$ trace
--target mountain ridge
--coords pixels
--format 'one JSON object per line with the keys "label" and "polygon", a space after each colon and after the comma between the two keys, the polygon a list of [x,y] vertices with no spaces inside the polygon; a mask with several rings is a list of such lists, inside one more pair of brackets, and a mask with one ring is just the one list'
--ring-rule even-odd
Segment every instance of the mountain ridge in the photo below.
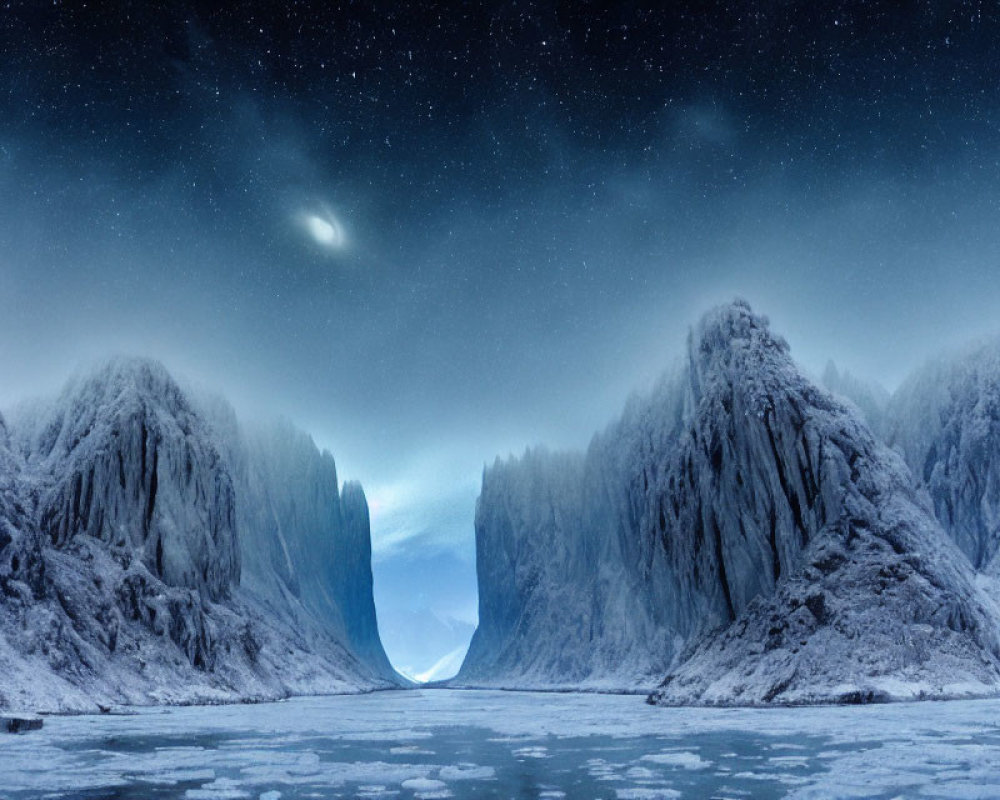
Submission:
{"label": "mountain ridge", "polygon": [[[0,433],[0,530],[14,530],[18,536],[0,535],[0,603],[5,612],[0,629],[0,662],[11,676],[0,689],[0,707],[27,706],[40,710],[79,710],[121,703],[179,703],[274,699],[288,695],[368,690],[401,685],[380,647],[371,592],[370,544],[366,502],[360,487],[349,487],[344,506],[332,457],[320,453],[309,438],[288,425],[256,449],[231,410],[212,415],[176,383],[162,365],[146,358],[115,359],[72,379],[54,401],[20,408]],[[333,599],[324,608],[310,602],[289,574],[303,572],[313,562],[342,567],[309,573]],[[273,526],[254,526],[252,490],[262,485],[245,480],[240,467],[271,479],[263,494]],[[297,485],[307,473],[316,477],[303,492]],[[341,607],[347,595],[354,599],[352,608]],[[276,529],[285,529],[284,543],[277,540]],[[368,605],[356,599],[368,592]],[[227,417],[233,425],[214,425]]]}
{"label": "mountain ridge", "polygon": [[[559,662],[573,664],[579,687],[638,688],[661,666],[654,703],[754,704],[965,696],[994,693],[1000,683],[1000,651],[993,603],[979,588],[976,575],[929,510],[900,456],[878,442],[853,409],[807,380],[790,358],[788,344],[741,300],[708,312],[690,332],[687,363],[647,398],[630,402],[623,417],[594,439],[586,455],[558,454],[544,468],[530,450],[523,459],[497,463],[485,472],[477,517],[477,553],[492,566],[502,562],[513,583],[490,565],[480,573],[481,626],[456,681],[457,685],[503,685],[509,688],[555,688]],[[600,580],[581,570],[566,580],[545,560],[579,556],[588,549],[613,555]],[[643,664],[631,677],[590,657],[606,648]],[[570,486],[535,498],[519,484],[557,484],[568,479]],[[561,626],[584,632],[570,651]],[[547,622],[534,631],[524,623],[540,616]],[[557,464],[583,462],[573,474]],[[530,524],[534,514],[551,523],[547,527]],[[518,576],[545,575],[545,581],[518,580]],[[551,525],[560,515],[574,521],[567,525]],[[524,663],[504,653],[528,653]],[[884,660],[866,657],[865,652],[883,652]]]}

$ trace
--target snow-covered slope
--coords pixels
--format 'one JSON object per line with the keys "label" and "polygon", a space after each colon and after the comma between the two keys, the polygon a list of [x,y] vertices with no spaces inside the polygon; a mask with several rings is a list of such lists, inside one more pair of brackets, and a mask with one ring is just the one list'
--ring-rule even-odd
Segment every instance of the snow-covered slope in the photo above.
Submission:
{"label": "snow-covered slope", "polygon": [[919,485],[929,493],[937,517],[975,567],[993,574],[1000,573],[1000,367],[1000,345],[999,341],[980,346],[958,357],[941,359],[919,370],[897,390],[890,404],[887,436],[890,443],[902,451]]}
{"label": "snow-covered slope", "polygon": [[458,682],[531,687],[573,683],[586,686],[642,685],[652,670],[668,677],[654,699],[662,703],[816,702],[886,697],[945,696],[993,692],[1000,682],[1000,642],[990,603],[976,586],[973,570],[918,499],[905,464],[874,438],[853,409],[807,381],[791,361],[786,344],[741,302],[710,312],[690,336],[688,364],[676,380],[666,380],[650,399],[632,401],[622,420],[594,441],[585,457],[528,453],[523,460],[499,463],[486,472],[477,514],[481,622]]}
{"label": "snow-covered slope", "polygon": [[45,414],[37,415],[20,442],[39,496],[38,517],[44,536],[57,549],[82,536],[93,537],[142,561],[147,570],[168,585],[194,589],[202,596],[216,601],[226,596],[239,577],[240,568],[232,481],[214,445],[207,425],[197,416],[185,396],[159,363],[139,360],[111,361],[93,375],[74,380]]}
{"label": "snow-covered slope", "polygon": [[[660,702],[811,702],[962,695],[995,691],[1000,685],[1000,644],[990,602],[978,590],[972,568],[917,499],[908,470],[898,457],[879,442],[848,406],[809,383],[792,363],[785,344],[743,305],[736,305],[708,314],[691,340],[691,369],[694,404],[691,421],[672,462],[693,477],[683,495],[718,542],[718,577],[733,605],[726,624],[694,642],[654,697]],[[665,533],[665,547],[690,537],[691,525],[679,525]]]}
{"label": "snow-covered slope", "polygon": [[[280,697],[292,693],[355,691],[397,684],[382,654],[374,622],[355,595],[371,588],[364,495],[349,501],[346,523],[336,479],[297,485],[308,477],[276,447],[251,450],[233,415],[231,428],[215,427],[158,363],[135,359],[112,361],[93,374],[72,381],[56,402],[22,407],[0,434],[0,521],[0,551],[1,606],[0,631],[0,706],[27,706],[42,710],[93,708],[92,704],[215,701]],[[337,565],[341,573],[316,574],[317,589],[332,593],[326,608],[304,602],[294,584],[283,593],[258,590],[288,577],[274,574],[276,563],[299,569],[312,562]],[[284,435],[295,440],[300,461],[330,462],[306,437],[287,427]],[[267,502],[271,527],[254,528],[253,508]],[[284,562],[261,554],[287,550]],[[311,507],[336,510],[328,516],[310,512]],[[247,480],[250,473],[260,476],[258,486]]]}
{"label": "snow-covered slope", "polygon": [[23,492],[20,483],[22,465],[16,453],[11,448],[10,438],[4,418],[0,414],[0,593],[10,596],[23,592],[28,596],[40,589],[41,577],[38,536],[23,499]]}

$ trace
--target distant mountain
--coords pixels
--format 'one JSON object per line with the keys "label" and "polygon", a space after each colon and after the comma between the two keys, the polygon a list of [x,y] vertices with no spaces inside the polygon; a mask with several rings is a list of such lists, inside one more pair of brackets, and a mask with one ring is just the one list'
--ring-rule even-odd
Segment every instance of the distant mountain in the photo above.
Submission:
{"label": "distant mountain", "polygon": [[413,676],[415,680],[421,683],[427,683],[450,679],[457,673],[460,668],[468,648],[463,644],[442,657],[427,670]]}
{"label": "distant mountain", "polygon": [[787,344],[742,302],[706,314],[690,336],[686,367],[648,398],[632,400],[621,420],[595,439],[585,456],[530,451],[521,459],[497,463],[485,473],[476,524],[480,582],[480,624],[457,682],[475,685],[641,688],[666,677],[653,702],[729,704],[837,702],[985,694],[1000,687],[1000,641],[994,605],[978,586],[975,571],[922,502],[904,463],[871,433],[854,409],[807,381],[789,357]]}
{"label": "distant mountain", "polygon": [[903,453],[921,489],[928,493],[937,518],[976,568],[1000,577],[1000,401],[1000,340],[980,345],[956,356],[937,359],[916,372],[897,391],[889,404],[886,434],[888,442]]}
{"label": "distant mountain", "polygon": [[20,407],[4,427],[0,447],[0,532],[0,666],[7,676],[0,686],[0,706],[23,706],[43,710],[87,709],[98,703],[212,702],[280,697],[292,693],[354,691],[398,684],[379,643],[372,599],[367,505],[360,487],[348,484],[340,493],[332,457],[318,452],[308,437],[285,425],[259,432],[240,425],[225,403],[193,401],[157,362],[123,358],[70,382],[56,401]]}
{"label": "distant mountain", "polygon": [[[416,604],[407,611],[398,608],[385,612],[380,611],[379,626],[387,642],[392,642],[391,656],[396,667],[404,676],[423,682],[453,677],[458,671],[476,626],[472,623],[439,613]],[[457,661],[450,657],[457,652]]]}
{"label": "distant mountain", "polygon": [[890,393],[881,385],[864,381],[856,377],[852,373],[837,368],[833,361],[829,361],[821,378],[821,385],[831,392],[848,400],[856,406],[870,429],[881,436],[885,430],[887,422],[886,416],[891,397]]}

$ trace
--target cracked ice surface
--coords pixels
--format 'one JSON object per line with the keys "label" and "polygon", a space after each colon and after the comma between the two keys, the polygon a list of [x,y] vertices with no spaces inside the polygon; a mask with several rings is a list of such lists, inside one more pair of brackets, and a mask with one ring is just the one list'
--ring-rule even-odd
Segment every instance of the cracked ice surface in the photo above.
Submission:
{"label": "cracked ice surface", "polygon": [[363,696],[300,698],[281,703],[242,706],[139,709],[131,716],[50,717],[41,732],[0,738],[0,796],[7,798],[148,798],[288,800],[311,797],[426,798],[534,797],[609,798],[752,797],[756,798],[915,797],[996,797],[1000,789],[1000,700],[981,700],[852,707],[749,709],[653,708],[636,696],[428,690],[387,692]]}

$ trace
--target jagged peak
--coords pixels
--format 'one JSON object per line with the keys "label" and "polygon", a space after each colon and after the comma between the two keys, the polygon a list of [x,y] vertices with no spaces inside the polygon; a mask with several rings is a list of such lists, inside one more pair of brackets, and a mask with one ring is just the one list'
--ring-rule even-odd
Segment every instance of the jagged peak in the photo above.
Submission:
{"label": "jagged peak", "polygon": [[833,359],[829,359],[820,378],[821,385],[830,390],[849,397],[863,395],[869,398],[873,403],[884,406],[889,402],[891,396],[888,390],[878,381],[860,378],[848,369],[838,368]]}
{"label": "jagged peak", "polygon": [[188,405],[186,397],[177,382],[160,361],[151,358],[138,356],[116,356],[104,360],[89,368],[78,371],[63,389],[62,397],[76,396],[82,394],[102,396],[107,401],[129,394],[151,397],[161,401],[171,398],[184,399],[184,404]]}
{"label": "jagged peak", "polygon": [[497,455],[494,460],[492,467],[485,467],[483,471],[500,471],[507,468],[523,469],[525,465],[538,466],[546,466],[553,462],[579,459],[582,455],[576,451],[562,450],[554,450],[543,444],[527,446],[520,455],[509,453],[505,456]]}
{"label": "jagged peak", "polygon": [[896,391],[893,399],[917,396],[937,397],[948,385],[960,378],[964,378],[971,384],[981,384],[988,389],[1000,379],[1000,336],[982,338],[963,348],[944,353],[927,361],[907,378]]}
{"label": "jagged peak", "polygon": [[527,447],[519,457],[511,454],[505,458],[497,457],[492,465],[483,468],[482,494],[510,492],[518,496],[529,496],[548,493],[557,482],[569,487],[582,475],[585,463],[585,453],[581,451],[563,450],[552,450],[543,445]]}
{"label": "jagged peak", "polygon": [[761,414],[768,408],[775,393],[790,388],[805,389],[806,382],[790,357],[788,344],[784,338],[771,332],[768,318],[754,313],[748,302],[739,299],[708,311],[689,333],[688,344],[689,378],[694,404],[698,404],[704,396],[719,388],[737,388],[746,393],[748,410]]}
{"label": "jagged peak", "polygon": [[115,426],[115,419],[156,416],[162,421],[171,420],[170,424],[179,424],[184,433],[206,427],[188,397],[161,362],[153,359],[133,356],[119,356],[104,360],[91,367],[80,369],[66,384],[55,401],[22,414],[17,427],[19,439],[27,440],[26,450],[42,457],[71,451],[83,439],[108,425]]}
{"label": "jagged peak", "polygon": [[859,378],[846,369],[839,369],[831,358],[827,363],[820,380],[821,386],[841,399],[848,401],[853,409],[857,410],[873,430],[882,433],[884,427],[886,410],[891,400],[891,395],[879,382]]}
{"label": "jagged peak", "polygon": [[344,507],[350,508],[363,509],[366,517],[368,513],[368,506],[366,496],[362,484],[358,481],[352,480],[350,481],[345,481],[341,489],[341,501]]}
{"label": "jagged peak", "polygon": [[772,333],[768,317],[755,313],[747,301],[738,298],[731,302],[718,306],[705,313],[691,332],[689,342],[692,353],[697,354],[703,359],[710,359],[719,355],[727,355],[735,350],[756,349],[761,348],[787,354],[789,348],[784,338]]}

